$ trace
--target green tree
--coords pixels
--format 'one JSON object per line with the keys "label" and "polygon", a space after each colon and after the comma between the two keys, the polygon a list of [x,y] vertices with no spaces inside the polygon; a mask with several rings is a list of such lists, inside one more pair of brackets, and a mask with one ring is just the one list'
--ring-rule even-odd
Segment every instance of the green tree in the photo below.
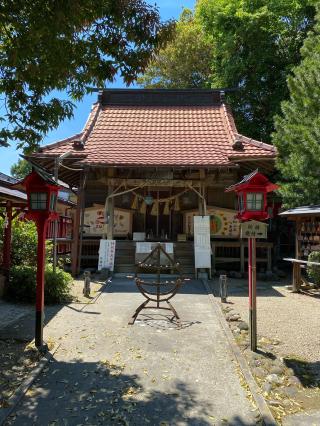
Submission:
{"label": "green tree", "polygon": [[[160,48],[171,32],[171,23],[161,23],[157,7],[148,5],[144,0],[37,0],[31,1],[13,0],[0,3],[0,91],[4,100],[4,105],[0,130],[0,146],[7,146],[10,141],[16,141],[19,148],[35,148],[49,130],[57,127],[61,120],[72,117],[74,105],[71,100],[79,100],[89,91],[88,86],[103,87],[106,82],[111,82],[117,73],[129,85],[145,67],[154,49]],[[68,96],[67,100],[60,97],[62,91],[66,91]]]}
{"label": "green tree", "polygon": [[11,167],[10,172],[12,176],[18,179],[22,179],[26,176],[31,172],[32,168],[29,162],[23,159],[19,159],[17,163],[14,163]]}
{"label": "green tree", "polygon": [[288,78],[288,85],[290,93],[290,99],[282,103],[282,114],[277,117],[275,121],[276,130],[273,136],[273,141],[277,148],[279,153],[277,165],[282,177],[280,190],[286,207],[291,207],[306,204],[320,204],[320,198],[319,188],[320,184],[320,56],[320,6],[318,6],[317,17],[315,27],[309,34],[301,50],[303,58],[301,64],[294,69],[293,75]]}
{"label": "green tree", "polygon": [[184,9],[177,23],[174,34],[171,41],[155,56],[142,76],[138,79],[138,83],[146,88],[183,88],[210,87],[210,81],[212,57],[212,44],[209,38],[205,35],[199,22],[195,21],[192,11],[188,9]]}
{"label": "green tree", "polygon": [[198,0],[196,7],[196,17],[202,24],[206,33],[210,35],[214,43],[213,76],[212,87],[227,87],[238,89],[230,97],[229,101],[232,105],[239,131],[249,136],[266,141],[270,140],[273,124],[274,115],[280,112],[280,102],[288,97],[286,79],[292,68],[300,62],[300,49],[308,31],[313,26],[315,10],[308,0]]}

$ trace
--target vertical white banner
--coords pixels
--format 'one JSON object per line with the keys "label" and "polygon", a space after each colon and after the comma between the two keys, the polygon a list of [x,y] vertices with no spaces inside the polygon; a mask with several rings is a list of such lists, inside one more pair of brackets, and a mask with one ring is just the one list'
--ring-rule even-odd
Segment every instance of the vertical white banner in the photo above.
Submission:
{"label": "vertical white banner", "polygon": [[195,268],[211,268],[211,255],[210,232],[210,216],[194,216],[194,240],[195,262]]}
{"label": "vertical white banner", "polygon": [[116,244],[116,240],[101,239],[100,241],[99,254],[98,269],[99,271],[104,268],[106,268],[113,272],[114,268],[115,252]]}

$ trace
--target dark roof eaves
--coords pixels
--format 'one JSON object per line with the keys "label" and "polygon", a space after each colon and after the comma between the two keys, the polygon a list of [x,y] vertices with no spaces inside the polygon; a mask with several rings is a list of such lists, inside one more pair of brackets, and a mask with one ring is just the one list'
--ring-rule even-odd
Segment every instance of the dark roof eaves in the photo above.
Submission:
{"label": "dark roof eaves", "polygon": [[141,164],[135,163],[117,163],[97,162],[83,161],[82,163],[89,166],[96,167],[112,167],[116,168],[117,167],[122,168],[120,167],[125,167],[132,168],[130,167],[151,168],[155,167],[158,168],[166,168],[170,167],[181,168],[194,168],[199,169],[199,168],[203,169],[218,168],[238,168],[239,166],[232,162],[228,163],[216,164],[197,164],[193,163],[185,164],[179,164],[173,163],[161,164],[153,163],[147,164],[139,163]]}

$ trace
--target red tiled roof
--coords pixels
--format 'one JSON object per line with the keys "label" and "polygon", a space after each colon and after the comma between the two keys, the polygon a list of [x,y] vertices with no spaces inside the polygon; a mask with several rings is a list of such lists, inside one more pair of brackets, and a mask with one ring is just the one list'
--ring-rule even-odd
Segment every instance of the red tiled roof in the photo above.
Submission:
{"label": "red tiled roof", "polygon": [[[105,105],[99,102],[94,105],[83,132],[63,141],[43,147],[40,151],[48,155],[58,155],[70,150],[77,156],[83,156],[82,163],[94,165],[133,166],[145,167],[156,166],[206,167],[231,166],[235,164],[235,160],[246,159],[264,159],[276,157],[276,151],[274,147],[248,138],[238,134],[230,110],[221,102],[208,105],[151,105],[113,104]],[[242,140],[243,149],[236,150],[233,145],[236,140]]]}

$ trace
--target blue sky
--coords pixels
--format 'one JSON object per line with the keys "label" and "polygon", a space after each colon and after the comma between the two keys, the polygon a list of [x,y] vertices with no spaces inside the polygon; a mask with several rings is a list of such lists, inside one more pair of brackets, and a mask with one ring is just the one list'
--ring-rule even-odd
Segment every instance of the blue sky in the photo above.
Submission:
{"label": "blue sky", "polygon": [[[88,96],[84,97],[82,101],[77,103],[73,119],[62,122],[58,128],[47,135],[42,144],[47,144],[67,137],[82,130],[91,108],[91,105],[97,100],[97,94],[93,94]],[[155,3],[158,5],[162,19],[165,20],[172,18],[178,18],[181,12],[184,7],[193,8],[196,0],[159,0]],[[7,174],[10,174],[10,168],[12,164],[18,161],[19,157],[19,151],[16,150],[14,144],[11,147],[7,148],[0,147],[0,171]],[[124,87],[121,80],[118,80],[108,86],[109,87]],[[149,1],[152,4],[156,2]]]}

